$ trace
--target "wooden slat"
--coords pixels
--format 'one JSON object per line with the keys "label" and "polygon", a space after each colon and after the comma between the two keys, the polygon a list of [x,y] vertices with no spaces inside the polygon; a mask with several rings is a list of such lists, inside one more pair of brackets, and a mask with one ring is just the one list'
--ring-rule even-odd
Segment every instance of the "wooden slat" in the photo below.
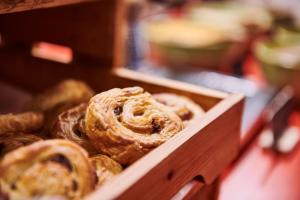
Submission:
{"label": "wooden slat", "polygon": [[90,1],[92,0],[1,0],[0,3],[0,14],[11,13],[16,12],[25,11],[42,8],[46,8],[59,6],[73,4]]}
{"label": "wooden slat", "polygon": [[121,36],[117,34],[117,28],[121,29],[119,22],[120,15],[122,7],[122,1],[114,0],[102,0],[100,1],[94,1],[61,7],[45,9],[41,10],[42,9],[24,12],[0,15],[0,26],[1,38],[7,45],[19,43],[26,44],[31,44],[34,42],[43,41],[70,47],[74,51],[76,56],[80,56],[89,61],[97,62],[101,66],[112,67],[117,46],[114,42],[121,41],[115,38]]}
{"label": "wooden slat", "polygon": [[97,65],[87,63],[83,66],[78,63],[65,64],[37,58],[31,56],[29,51],[25,51],[24,48],[15,48],[7,49],[0,49],[0,61],[1,65],[0,70],[0,78],[2,81],[6,81],[33,93],[39,92],[50,86],[55,84],[60,81],[67,78],[71,78],[80,79],[86,82],[98,92],[108,88],[111,84],[112,78],[113,77],[108,75],[112,72],[110,68],[100,67]]}

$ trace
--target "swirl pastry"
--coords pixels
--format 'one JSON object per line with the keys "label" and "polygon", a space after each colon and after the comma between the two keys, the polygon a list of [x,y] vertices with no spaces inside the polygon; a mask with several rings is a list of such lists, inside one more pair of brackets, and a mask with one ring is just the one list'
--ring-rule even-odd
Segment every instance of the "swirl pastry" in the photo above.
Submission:
{"label": "swirl pastry", "polygon": [[44,112],[46,116],[46,122],[44,126],[44,132],[48,133],[51,128],[56,120],[58,115],[62,112],[66,110],[83,102],[88,102],[90,98],[94,95],[94,93],[91,88],[84,83],[76,80],[70,79],[63,81],[51,88],[34,97],[27,107],[27,110]]}
{"label": "swirl pastry", "polygon": [[90,160],[96,171],[97,177],[97,186],[101,186],[104,182],[111,180],[113,177],[122,172],[122,170],[123,170],[121,165],[107,156],[103,155],[96,155],[98,156],[91,157]]}
{"label": "swirl pastry", "polygon": [[0,136],[0,158],[2,157],[7,153],[20,147],[22,147],[38,141],[40,141],[43,139],[39,137],[31,134],[19,133],[8,133]]}
{"label": "swirl pastry", "polygon": [[44,117],[42,113],[32,112],[24,112],[26,113],[14,114],[8,114],[0,115],[0,135],[5,133],[12,132],[29,132],[39,130],[42,126],[44,121]]}
{"label": "swirl pastry", "polygon": [[88,151],[90,155],[93,155],[97,153],[96,149],[94,147],[90,142],[85,132],[84,127],[84,118],[87,106],[86,102],[81,104],[68,110],[64,112],[59,115],[57,120],[51,133],[54,138],[62,138],[67,139],[74,142],[78,144],[84,148]]}
{"label": "swirl pastry", "polygon": [[74,105],[75,105],[79,104],[83,102],[87,102],[94,94],[93,90],[83,82],[77,80],[69,79],[61,82],[55,86],[41,93],[34,97],[27,107],[28,110],[39,111],[45,112],[53,109],[59,105],[69,104]]}
{"label": "swirl pastry", "polygon": [[9,199],[32,199],[41,197],[55,197],[60,196],[66,199],[82,199],[82,197],[92,191],[95,185],[95,175],[91,164],[88,159],[87,154],[81,147],[67,140],[59,140],[57,139],[37,142],[27,146],[18,149],[7,154],[4,157],[0,165],[0,182],[1,194]]}
{"label": "swirl pastry", "polygon": [[153,149],[166,141],[171,137],[183,129],[183,124],[180,118],[170,109],[154,100],[152,96],[139,87],[132,87],[121,89],[117,88],[98,94],[91,99],[88,105],[85,117],[85,128],[88,136],[96,148],[101,152],[108,155],[113,159],[122,164],[127,165],[132,163]]}
{"label": "swirl pastry", "polygon": [[170,93],[160,93],[158,94],[154,94],[153,97],[159,102],[165,105],[173,110],[181,119],[184,123],[185,126],[191,121],[194,119],[204,115],[204,110],[198,105],[188,98],[186,97]]}

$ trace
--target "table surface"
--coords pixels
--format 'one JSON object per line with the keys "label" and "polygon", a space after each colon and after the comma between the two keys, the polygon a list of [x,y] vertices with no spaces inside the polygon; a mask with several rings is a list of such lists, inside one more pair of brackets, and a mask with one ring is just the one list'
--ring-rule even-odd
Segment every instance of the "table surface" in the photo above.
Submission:
{"label": "table surface", "polygon": [[[300,200],[300,189],[299,191],[300,181],[299,175],[300,167],[300,147],[299,143],[291,153],[284,155],[277,154],[268,150],[262,149],[259,145],[257,137],[240,158],[224,176],[221,185],[219,197],[219,200]],[[292,126],[300,127],[300,115],[298,112]]]}

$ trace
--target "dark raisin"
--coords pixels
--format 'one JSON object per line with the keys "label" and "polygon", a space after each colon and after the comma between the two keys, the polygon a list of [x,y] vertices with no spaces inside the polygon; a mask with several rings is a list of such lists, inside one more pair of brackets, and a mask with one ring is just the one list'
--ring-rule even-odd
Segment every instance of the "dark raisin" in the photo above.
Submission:
{"label": "dark raisin", "polygon": [[2,143],[0,143],[0,155],[2,153],[5,147],[6,146]]}
{"label": "dark raisin", "polygon": [[17,188],[15,184],[14,183],[11,185],[11,189],[14,190]]}
{"label": "dark raisin", "polygon": [[152,120],[152,129],[151,133],[159,133],[161,130],[161,126],[154,120]]}
{"label": "dark raisin", "polygon": [[52,161],[62,164],[70,171],[74,170],[73,169],[73,168],[70,162],[64,155],[59,154],[57,155],[56,155],[49,160]]}
{"label": "dark raisin", "polygon": [[117,118],[118,122],[122,123],[120,122],[122,122],[122,118],[120,116],[118,117]]}
{"label": "dark raisin", "polygon": [[144,115],[144,111],[138,111],[134,113],[134,116],[140,116]]}
{"label": "dark raisin", "polygon": [[115,108],[114,111],[115,115],[119,115],[123,112],[123,108],[120,106],[119,106]]}
{"label": "dark raisin", "polygon": [[189,120],[193,117],[193,113],[189,111],[187,112],[186,112],[182,115],[180,116],[183,121],[188,120]]}
{"label": "dark raisin", "polygon": [[75,134],[76,135],[80,138],[84,137],[83,136],[82,132],[80,131],[79,124],[75,124],[73,127],[73,131]]}
{"label": "dark raisin", "polygon": [[73,180],[72,181],[72,190],[75,191],[78,189],[78,185],[77,181]]}

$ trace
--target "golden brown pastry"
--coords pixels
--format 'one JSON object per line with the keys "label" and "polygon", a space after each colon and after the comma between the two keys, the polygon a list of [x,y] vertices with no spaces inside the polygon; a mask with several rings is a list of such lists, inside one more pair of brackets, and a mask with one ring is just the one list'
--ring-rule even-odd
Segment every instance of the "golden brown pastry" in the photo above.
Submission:
{"label": "golden brown pastry", "polygon": [[87,102],[94,94],[93,90],[83,82],[81,81],[70,79],[68,79],[61,82],[53,87],[48,89],[34,97],[27,107],[28,110],[38,111],[42,111],[43,112],[51,110],[59,105],[68,104],[76,105],[81,103],[83,102]]}
{"label": "golden brown pastry", "polygon": [[22,147],[7,154],[0,163],[0,181],[1,195],[10,199],[18,200],[21,199],[31,199],[43,197],[63,197],[67,199],[82,199],[82,197],[92,191],[95,185],[95,175],[91,164],[88,159],[87,153],[79,146],[67,140],[55,140],[49,140],[37,142],[27,146]]}
{"label": "golden brown pastry", "polygon": [[78,144],[87,150],[90,155],[93,155],[97,153],[96,149],[94,147],[90,142],[85,132],[84,126],[84,118],[87,106],[86,102],[81,104],[68,110],[64,112],[59,115],[51,133],[54,138],[62,138],[67,139],[74,142]]}
{"label": "golden brown pastry", "polygon": [[14,114],[6,114],[0,115],[0,135],[11,132],[28,132],[35,131],[39,130],[42,126],[44,121],[44,117],[42,113],[34,112],[24,112],[26,113]]}
{"label": "golden brown pastry", "polygon": [[152,96],[139,87],[132,87],[121,89],[117,88],[98,94],[91,99],[88,105],[85,117],[85,128],[88,136],[96,148],[101,152],[108,155],[113,159],[122,164],[127,165],[132,163],[153,149],[166,141],[174,135],[183,129],[183,124],[180,118],[170,109],[154,100]]}
{"label": "golden brown pastry", "polygon": [[38,141],[40,141],[43,139],[35,135],[24,133],[7,133],[0,136],[0,158],[4,156],[7,153],[20,147],[22,147]]}
{"label": "golden brown pastry", "polygon": [[185,126],[191,121],[196,118],[203,116],[205,112],[202,108],[190,99],[186,97],[170,93],[160,93],[158,94],[154,94],[153,97],[159,102],[167,106],[173,110],[181,119],[184,122]]}
{"label": "golden brown pastry", "polygon": [[90,160],[96,171],[97,177],[97,186],[100,186],[105,182],[110,180],[118,174],[122,172],[122,170],[123,170],[121,165],[107,156],[103,155],[96,155],[98,156],[91,157]]}
{"label": "golden brown pastry", "polygon": [[45,91],[33,98],[31,102],[27,106],[27,110],[35,111],[44,112],[46,116],[46,122],[44,126],[44,132],[48,134],[53,125],[56,120],[58,115],[62,112],[72,107],[84,102],[88,102],[89,100],[94,94],[93,90],[83,82],[77,80],[69,79],[64,81],[63,81],[51,88]]}

